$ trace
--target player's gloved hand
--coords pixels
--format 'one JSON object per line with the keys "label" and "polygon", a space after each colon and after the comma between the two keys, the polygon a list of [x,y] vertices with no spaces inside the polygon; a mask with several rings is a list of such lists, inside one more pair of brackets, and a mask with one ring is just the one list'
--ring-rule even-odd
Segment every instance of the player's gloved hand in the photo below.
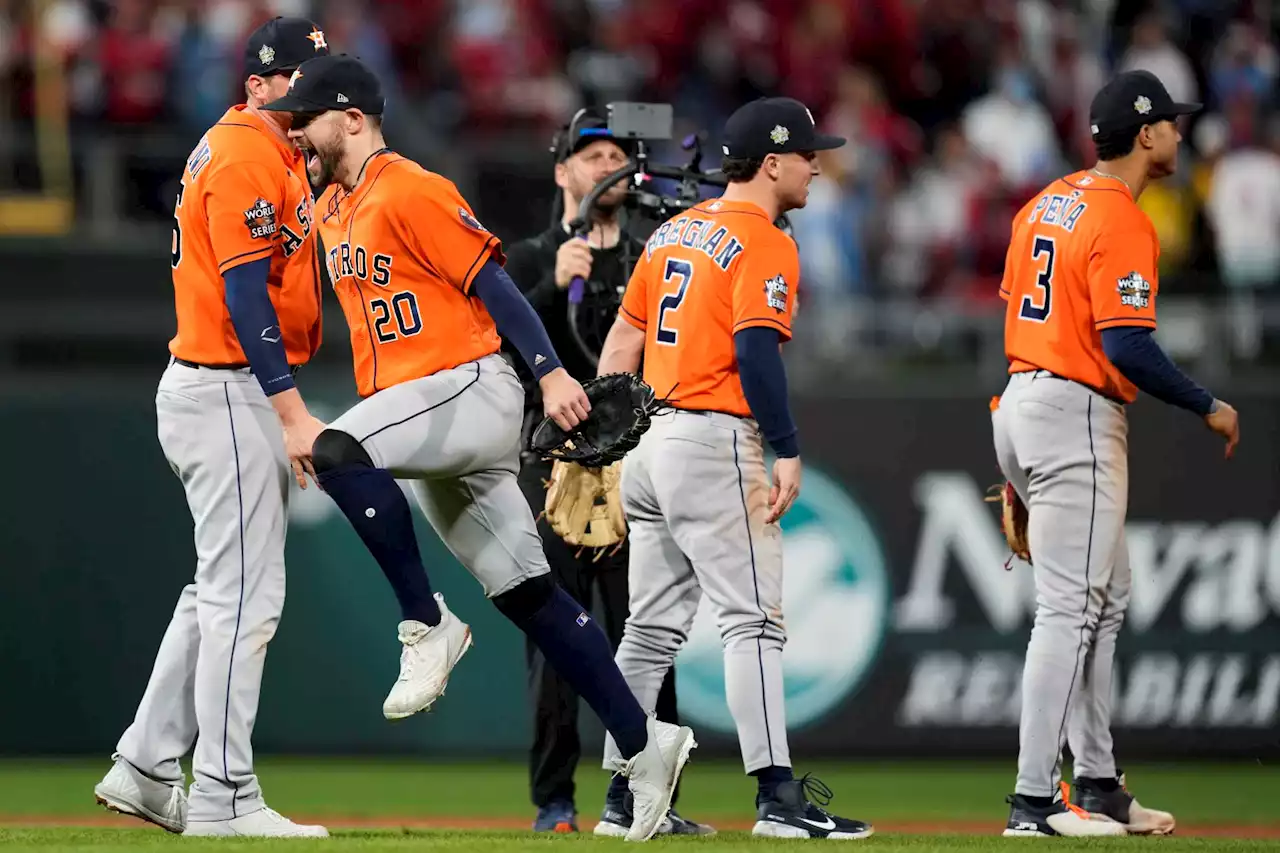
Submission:
{"label": "player's gloved hand", "polygon": [[561,245],[556,253],[555,280],[556,286],[560,289],[567,289],[575,276],[580,276],[585,279],[589,277],[592,266],[592,259],[591,250],[587,242],[580,238],[571,238]]}
{"label": "player's gloved hand", "polygon": [[774,523],[788,511],[798,496],[800,489],[802,469],[800,457],[776,458],[773,468],[773,483],[769,498],[769,512],[765,523]]}
{"label": "player's gloved hand", "polygon": [[1215,400],[1214,406],[1210,413],[1204,417],[1205,422],[1210,429],[1226,439],[1225,457],[1230,459],[1239,440],[1239,429],[1237,412],[1231,405],[1219,400]]}
{"label": "player's gloved hand", "polygon": [[308,413],[304,413],[284,425],[284,441],[286,453],[299,486],[303,489],[307,488],[307,474],[319,485],[312,463],[312,449],[317,437],[326,428],[326,424]]}
{"label": "player's gloved hand", "polygon": [[539,382],[542,393],[545,415],[566,431],[571,430],[584,420],[592,408],[586,393],[579,382],[572,377],[564,368],[557,368],[541,378]]}

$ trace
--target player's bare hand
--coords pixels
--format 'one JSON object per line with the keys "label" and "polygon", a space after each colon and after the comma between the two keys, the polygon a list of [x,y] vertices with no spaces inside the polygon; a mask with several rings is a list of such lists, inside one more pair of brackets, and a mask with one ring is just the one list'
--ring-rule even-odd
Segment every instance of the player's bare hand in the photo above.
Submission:
{"label": "player's bare hand", "polygon": [[586,418],[591,408],[589,400],[580,383],[562,367],[554,370],[542,377],[540,381],[545,415],[552,418],[556,424],[566,431],[573,429]]}
{"label": "player's bare hand", "polygon": [[312,449],[316,439],[327,425],[308,413],[284,426],[284,440],[286,453],[289,459],[295,477],[301,489],[306,489],[308,475],[319,485],[312,462]]}
{"label": "player's bare hand", "polygon": [[592,266],[592,260],[591,249],[585,240],[578,238],[571,238],[561,245],[556,253],[555,280],[556,286],[560,289],[567,289],[575,276],[580,276],[586,279],[590,274]]}
{"label": "player's bare hand", "polygon": [[797,457],[777,458],[773,467],[773,483],[769,498],[769,511],[766,522],[773,523],[780,519],[791,507],[798,496],[800,489],[802,470],[801,459]]}
{"label": "player's bare hand", "polygon": [[1231,405],[1219,400],[1217,403],[1218,409],[1204,417],[1205,422],[1211,430],[1226,439],[1225,457],[1230,459],[1239,440],[1238,414]]}

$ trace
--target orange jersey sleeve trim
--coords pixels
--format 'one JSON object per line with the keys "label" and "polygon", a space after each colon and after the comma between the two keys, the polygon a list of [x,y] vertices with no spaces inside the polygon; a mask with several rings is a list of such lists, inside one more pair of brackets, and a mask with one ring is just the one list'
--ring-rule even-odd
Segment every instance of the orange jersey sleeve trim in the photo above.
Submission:
{"label": "orange jersey sleeve trim", "polygon": [[258,250],[238,254],[229,258],[219,262],[218,267],[219,274],[225,273],[229,269],[247,263],[265,258],[271,257],[276,249],[275,243]]}
{"label": "orange jersey sleeve trim", "polygon": [[1094,325],[1096,330],[1103,330],[1116,327],[1131,326],[1149,328],[1153,329],[1157,327],[1156,321],[1150,318],[1132,317],[1113,317],[1096,321]]}
{"label": "orange jersey sleeve trim", "polygon": [[638,329],[642,331],[647,331],[647,324],[643,321],[636,317],[624,307],[620,307],[620,315],[625,320]]}
{"label": "orange jersey sleeve trim", "polygon": [[470,295],[474,279],[487,260],[498,256],[500,263],[502,259],[493,252],[494,246],[499,243],[499,239],[492,235],[487,240],[464,276],[461,289],[464,294]]}
{"label": "orange jersey sleeve trim", "polygon": [[755,327],[763,327],[776,328],[782,335],[785,340],[791,340],[791,331],[787,324],[782,321],[775,318],[763,317],[757,317],[753,318],[745,318],[739,321],[734,325],[733,330],[735,333],[743,329]]}

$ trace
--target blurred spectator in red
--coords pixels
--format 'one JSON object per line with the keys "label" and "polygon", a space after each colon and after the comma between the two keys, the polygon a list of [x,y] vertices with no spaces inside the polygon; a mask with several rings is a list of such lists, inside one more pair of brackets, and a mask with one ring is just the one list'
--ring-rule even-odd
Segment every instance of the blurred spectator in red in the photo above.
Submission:
{"label": "blurred spectator in red", "polygon": [[102,116],[112,123],[136,125],[149,123],[160,118],[165,110],[167,88],[172,54],[172,42],[157,20],[155,0],[116,0],[108,24],[97,40],[96,49],[104,96]]}
{"label": "blurred spectator in red", "polygon": [[1096,158],[1090,129],[1089,110],[1092,99],[1107,79],[1105,71],[1097,56],[1085,49],[1077,16],[1059,12],[1054,18],[1051,36],[1051,51],[1041,65],[1047,105],[1066,157],[1076,168],[1092,165]]}

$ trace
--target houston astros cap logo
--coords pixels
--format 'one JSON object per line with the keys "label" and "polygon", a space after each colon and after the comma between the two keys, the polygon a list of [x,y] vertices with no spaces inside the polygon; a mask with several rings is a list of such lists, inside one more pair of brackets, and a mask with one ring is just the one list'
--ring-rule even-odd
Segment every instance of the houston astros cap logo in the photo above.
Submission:
{"label": "houston astros cap logo", "polygon": [[780,125],[775,125],[771,131],[770,136],[774,143],[778,145],[782,145],[786,143],[790,136],[790,132],[787,128]]}
{"label": "houston astros cap logo", "polygon": [[276,54],[274,48],[268,45],[263,44],[258,53],[258,57],[263,65],[269,65],[274,61]]}
{"label": "houston astros cap logo", "polygon": [[1141,95],[1136,98],[1133,105],[1136,112],[1143,115],[1149,114],[1152,109],[1152,102],[1146,95]]}
{"label": "houston astros cap logo", "polygon": [[297,80],[301,78],[303,75],[300,68],[297,68],[293,73],[290,78],[288,86],[289,89],[293,89],[295,84]]}
{"label": "houston astros cap logo", "polygon": [[323,31],[322,31],[317,28],[314,28],[307,36],[313,43],[315,50],[326,49],[327,45]]}

